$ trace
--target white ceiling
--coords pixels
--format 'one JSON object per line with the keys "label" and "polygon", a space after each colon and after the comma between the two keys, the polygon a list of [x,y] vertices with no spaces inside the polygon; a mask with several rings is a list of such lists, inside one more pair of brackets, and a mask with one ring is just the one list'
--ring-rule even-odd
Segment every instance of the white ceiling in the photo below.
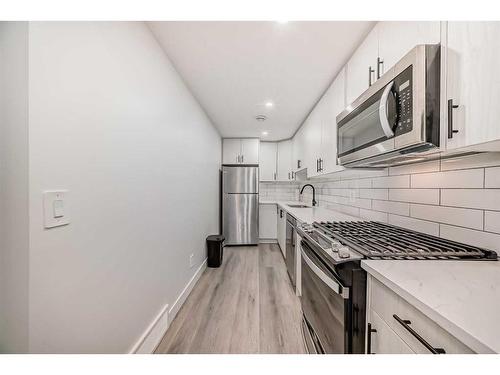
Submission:
{"label": "white ceiling", "polygon": [[[352,53],[373,26],[374,22],[348,22],[342,21],[320,22],[203,22],[164,21],[148,23],[151,29],[171,60],[223,137],[257,137],[268,140],[286,139],[292,136]],[[259,122],[254,117],[260,114],[267,115],[267,121]],[[272,109],[265,106],[267,101],[274,103]],[[263,131],[269,132],[268,136],[262,136]]]}

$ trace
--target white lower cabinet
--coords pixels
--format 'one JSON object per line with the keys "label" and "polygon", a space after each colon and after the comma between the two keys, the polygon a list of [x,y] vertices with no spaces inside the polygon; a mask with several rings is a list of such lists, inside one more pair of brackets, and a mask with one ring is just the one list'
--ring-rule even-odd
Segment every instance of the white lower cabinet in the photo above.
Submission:
{"label": "white lower cabinet", "polygon": [[260,204],[259,209],[259,239],[262,241],[268,241],[272,240],[276,241],[277,237],[277,204]]}
{"label": "white lower cabinet", "polygon": [[284,257],[286,256],[286,213],[282,208],[278,206],[277,209],[277,235],[278,243]]}
{"label": "white lower cabinet", "polygon": [[[369,274],[367,288],[368,292],[367,305],[367,339],[366,352],[370,349],[371,353],[382,354],[405,354],[413,352],[419,354],[429,354],[435,351],[450,354],[464,354],[473,353],[473,351],[416,308]],[[372,331],[368,333],[370,327]]]}
{"label": "white lower cabinet", "polygon": [[369,329],[373,330],[370,334],[371,347],[367,347],[367,354],[412,354],[414,353],[408,345],[382,320],[374,310],[370,310],[370,326]]}

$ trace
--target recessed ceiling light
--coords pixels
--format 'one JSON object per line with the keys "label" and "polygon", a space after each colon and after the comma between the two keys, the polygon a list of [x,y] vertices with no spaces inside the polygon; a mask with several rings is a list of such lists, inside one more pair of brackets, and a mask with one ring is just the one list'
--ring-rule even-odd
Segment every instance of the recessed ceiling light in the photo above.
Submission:
{"label": "recessed ceiling light", "polygon": [[262,134],[263,136],[267,136],[268,134],[268,132],[267,131],[263,131]]}
{"label": "recessed ceiling light", "polygon": [[265,103],[265,106],[268,108],[270,108],[274,106],[274,103],[270,101],[269,101]]}

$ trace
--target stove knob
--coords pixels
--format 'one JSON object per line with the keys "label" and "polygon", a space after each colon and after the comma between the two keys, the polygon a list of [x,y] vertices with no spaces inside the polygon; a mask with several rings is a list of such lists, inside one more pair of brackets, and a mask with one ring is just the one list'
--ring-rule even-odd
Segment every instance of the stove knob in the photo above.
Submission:
{"label": "stove knob", "polygon": [[338,248],[338,253],[339,257],[345,259],[350,257],[350,253],[348,248],[344,246],[345,247],[342,247]]}

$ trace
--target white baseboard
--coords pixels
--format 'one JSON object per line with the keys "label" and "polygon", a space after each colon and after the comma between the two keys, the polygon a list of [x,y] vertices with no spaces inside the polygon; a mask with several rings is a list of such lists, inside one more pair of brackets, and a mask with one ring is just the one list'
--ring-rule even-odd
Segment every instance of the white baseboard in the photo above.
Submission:
{"label": "white baseboard", "polygon": [[259,243],[268,244],[276,244],[278,243],[277,239],[267,239],[261,238],[260,240],[259,238]]}
{"label": "white baseboard", "polygon": [[169,317],[171,322],[175,318],[178,312],[191,292],[197,282],[203,273],[207,266],[207,260],[206,258],[197,270],[182,292],[180,294],[177,299],[174,303],[169,311]]}
{"label": "white baseboard", "polygon": [[207,260],[205,259],[188,283],[170,309],[168,303],[163,307],[159,313],[151,323],[137,342],[130,351],[130,353],[143,354],[152,354],[159,344],[167,331],[171,321],[174,319],[181,307],[187,298],[205,269],[206,268]]}
{"label": "white baseboard", "polygon": [[167,330],[170,322],[169,317],[168,309],[169,305],[167,303],[161,310],[157,316],[153,320],[146,330],[137,342],[133,347],[130,352],[132,354],[148,354],[153,353],[156,348]]}

